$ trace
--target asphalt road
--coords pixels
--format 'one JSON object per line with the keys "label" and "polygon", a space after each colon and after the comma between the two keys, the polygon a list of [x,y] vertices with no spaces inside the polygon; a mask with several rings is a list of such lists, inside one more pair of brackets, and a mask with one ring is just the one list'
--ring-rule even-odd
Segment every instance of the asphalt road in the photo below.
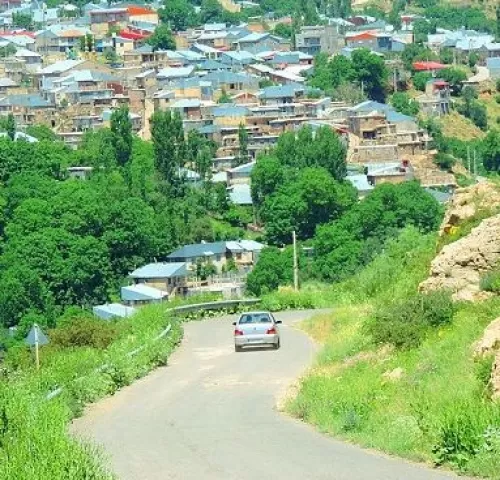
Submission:
{"label": "asphalt road", "polygon": [[451,478],[448,474],[369,452],[327,437],[317,432],[313,428],[279,413],[276,404],[290,385],[314,359],[315,348],[311,340],[293,327],[293,323],[309,316],[311,312],[288,312],[276,315],[282,320],[282,348],[278,351],[264,350],[235,353],[232,341],[232,318],[214,319],[186,324],[183,344],[171,357],[169,366],[159,369],[133,385],[90,407],[83,417],[73,423],[71,430],[77,435],[102,445],[109,456],[112,468],[121,480],[162,480],[171,479],[194,480],[365,480],[369,479],[392,480],[429,480]]}

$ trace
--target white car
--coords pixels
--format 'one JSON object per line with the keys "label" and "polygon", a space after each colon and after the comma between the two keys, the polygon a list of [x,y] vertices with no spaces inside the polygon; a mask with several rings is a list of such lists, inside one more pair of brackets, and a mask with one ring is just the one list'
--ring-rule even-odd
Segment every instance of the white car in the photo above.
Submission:
{"label": "white car", "polygon": [[276,320],[270,312],[248,312],[242,314],[237,321],[232,323],[235,327],[234,332],[235,352],[241,351],[245,347],[269,345],[276,349],[280,349],[280,334],[278,325],[282,323],[280,320]]}

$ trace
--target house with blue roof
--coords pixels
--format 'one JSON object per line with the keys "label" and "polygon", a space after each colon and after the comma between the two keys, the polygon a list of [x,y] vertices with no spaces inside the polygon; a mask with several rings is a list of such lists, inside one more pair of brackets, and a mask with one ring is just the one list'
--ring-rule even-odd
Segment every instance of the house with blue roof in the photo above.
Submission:
{"label": "house with blue roof", "polygon": [[187,278],[190,274],[187,263],[183,261],[178,262],[172,261],[168,263],[161,262],[148,264],[137,269],[130,273],[129,277],[133,280],[134,284],[144,284],[148,286],[156,288],[164,292],[171,296],[179,295],[184,295],[187,290]]}
{"label": "house with blue roof", "polygon": [[44,98],[39,94],[16,94],[14,95],[8,95],[0,99],[0,115],[7,115],[12,112],[18,126],[40,123],[46,124],[49,117],[56,112],[56,107],[54,103]]}
{"label": "house with blue roof", "polygon": [[236,94],[245,91],[257,91],[259,87],[259,82],[257,77],[244,73],[236,73],[229,71],[214,71],[204,76],[203,80],[211,83],[214,89],[221,92],[223,91],[230,95]]}
{"label": "house with blue roof", "polygon": [[256,164],[255,160],[250,162],[246,163],[230,169],[227,172],[227,181],[229,185],[242,184],[250,184],[251,174]]}
{"label": "house with blue roof", "polygon": [[204,242],[186,245],[168,255],[167,262],[185,262],[189,271],[195,271],[198,264],[210,264],[216,267],[217,271],[220,272],[227,267],[228,262],[232,262],[238,267],[243,267],[247,268],[252,266],[257,255],[264,248],[263,244],[253,241],[240,240],[236,241]]}
{"label": "house with blue roof", "polygon": [[220,61],[231,66],[240,68],[247,65],[252,64],[257,62],[258,60],[254,54],[247,51],[242,50],[240,51],[227,51],[223,52],[220,58]]}
{"label": "house with blue roof", "polygon": [[290,49],[290,42],[282,38],[268,32],[262,33],[253,32],[233,42],[233,47],[237,50],[243,50],[252,53],[256,53],[273,50]]}
{"label": "house with blue roof", "polygon": [[290,84],[275,86],[269,86],[259,91],[258,96],[262,105],[283,104],[292,103],[299,98],[303,98],[308,88],[300,84],[292,83],[288,83]]}
{"label": "house with blue roof", "polygon": [[121,299],[124,304],[128,306],[135,306],[156,303],[160,303],[168,300],[168,292],[159,289],[148,285],[139,283],[127,286],[121,287]]}

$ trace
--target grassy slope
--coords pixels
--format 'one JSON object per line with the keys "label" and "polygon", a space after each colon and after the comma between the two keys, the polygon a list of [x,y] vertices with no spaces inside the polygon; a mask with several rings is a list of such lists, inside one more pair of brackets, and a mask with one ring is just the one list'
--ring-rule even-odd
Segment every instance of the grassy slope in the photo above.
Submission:
{"label": "grassy slope", "polygon": [[[421,461],[433,462],[433,447],[442,443],[442,433],[448,421],[469,424],[461,417],[468,412],[472,417],[472,424],[481,426],[495,418],[500,421],[500,409],[492,413],[484,395],[484,376],[472,357],[472,345],[481,335],[485,325],[500,315],[500,300],[496,299],[477,305],[461,305],[451,326],[433,332],[419,348],[408,351],[398,352],[386,347],[376,348],[364,332],[363,324],[377,304],[384,304],[409,294],[426,275],[435,247],[435,238],[423,238],[407,232],[404,237],[351,282],[336,288],[336,293],[328,292],[330,298],[336,297],[340,305],[332,315],[319,315],[303,325],[304,329],[317,340],[324,344],[316,365],[302,381],[299,395],[287,406],[292,414],[317,426],[321,431],[390,453]],[[497,450],[482,452],[466,462],[457,461],[462,469],[494,478],[500,478],[500,435],[497,436]],[[400,379],[392,380],[383,375],[400,368],[404,370]],[[409,253],[401,254],[406,248]]]}

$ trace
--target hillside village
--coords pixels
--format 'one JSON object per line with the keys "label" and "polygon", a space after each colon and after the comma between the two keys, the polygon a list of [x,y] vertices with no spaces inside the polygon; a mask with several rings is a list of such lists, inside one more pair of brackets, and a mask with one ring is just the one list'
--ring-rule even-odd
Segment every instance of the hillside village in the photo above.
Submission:
{"label": "hillside village", "polygon": [[[194,132],[215,146],[210,163],[210,182],[223,185],[232,204],[252,210],[251,173],[259,156],[271,152],[284,132],[295,132],[305,126],[314,131],[326,127],[339,135],[347,151],[347,179],[363,198],[379,184],[416,180],[442,203],[447,201],[457,183],[454,173],[435,164],[436,144],[431,132],[422,125],[422,118],[443,119],[454,109],[453,84],[439,75],[450,66],[439,61],[419,58],[405,66],[404,55],[416,41],[414,25],[425,20],[424,16],[400,13],[397,25],[366,15],[354,14],[343,19],[322,15],[320,25],[302,25],[293,38],[278,35],[279,26],[290,26],[293,18],[271,15],[237,23],[208,23],[173,32],[170,49],[150,42],[162,25],[159,5],[89,3],[80,8],[68,4],[53,8],[18,2],[1,3],[0,64],[0,114],[15,119],[16,138],[35,143],[39,140],[27,133],[32,126],[47,125],[68,148],[77,150],[87,133],[109,127],[113,112],[126,106],[134,134],[145,140],[151,140],[151,116],[156,112],[173,112],[180,116],[185,135]],[[123,304],[102,305],[93,310],[105,316],[128,315],[134,305],[167,299],[172,296],[216,291],[228,296],[240,293],[247,275],[264,244],[235,238],[228,242],[184,246],[182,256],[173,252],[164,263],[146,265],[128,273],[133,284],[121,290]],[[351,59],[358,49],[384,59],[390,75],[388,88],[395,94],[406,89],[412,75],[425,75],[424,88],[410,100],[417,106],[418,115],[384,102],[367,99],[362,81],[360,94],[340,97],[315,86],[311,79],[318,74],[320,56]],[[453,66],[474,56],[476,66],[462,83],[479,91],[492,90],[500,74],[500,45],[492,34],[467,29],[449,30],[439,29],[428,35],[424,45],[438,57],[445,51],[451,53]],[[183,178],[194,187],[205,180],[191,163],[181,166]],[[92,166],[75,164],[66,169],[69,178],[84,180],[92,174]],[[224,8],[238,13],[252,6],[251,2],[225,3]],[[199,265],[209,262],[213,270],[200,274]],[[23,17],[24,29],[18,25]]]}

